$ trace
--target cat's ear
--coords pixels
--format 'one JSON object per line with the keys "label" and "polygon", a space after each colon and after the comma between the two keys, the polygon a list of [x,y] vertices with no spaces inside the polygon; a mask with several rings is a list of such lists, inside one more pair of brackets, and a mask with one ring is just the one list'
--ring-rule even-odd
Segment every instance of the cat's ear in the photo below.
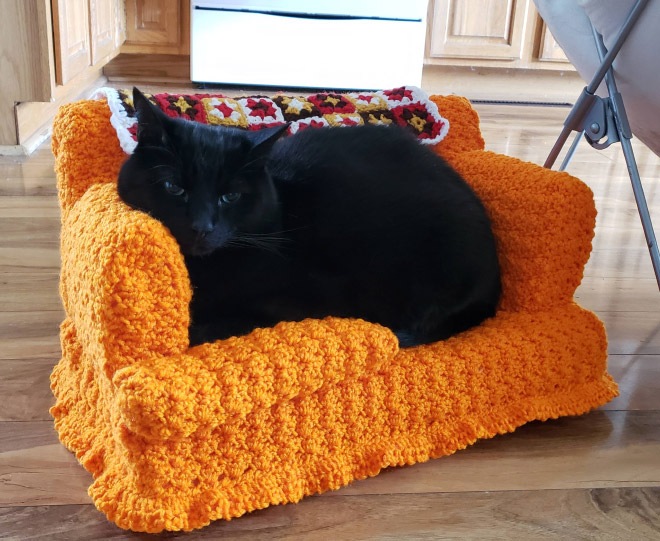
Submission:
{"label": "cat's ear", "polygon": [[287,129],[290,123],[286,123],[279,126],[267,128],[255,131],[248,131],[244,133],[251,147],[247,159],[247,163],[244,167],[244,171],[251,171],[255,173],[262,173],[268,159],[272,147]]}
{"label": "cat's ear", "polygon": [[252,145],[252,153],[267,154],[280,137],[289,127],[290,123],[286,123],[281,125],[254,131],[246,132]]}
{"label": "cat's ear", "polygon": [[135,87],[133,89],[133,102],[136,112],[138,121],[137,130],[137,138],[138,144],[163,146],[165,133],[162,118],[164,116],[162,112],[148,100],[140,90]]}

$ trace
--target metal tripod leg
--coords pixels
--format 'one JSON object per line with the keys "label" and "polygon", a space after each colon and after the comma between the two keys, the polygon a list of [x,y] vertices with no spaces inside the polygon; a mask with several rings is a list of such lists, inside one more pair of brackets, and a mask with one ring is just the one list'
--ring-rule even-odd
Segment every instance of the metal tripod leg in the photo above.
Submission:
{"label": "metal tripod leg", "polygon": [[[568,115],[562,130],[543,167],[551,168],[559,155],[568,137],[572,131],[582,132],[574,141],[561,167],[562,171],[570,160],[585,130],[593,132],[587,138],[591,145],[599,149],[605,148],[614,142],[620,141],[626,162],[651,259],[657,283],[660,289],[660,253],[638,170],[631,143],[632,134],[622,98],[617,89],[612,67],[612,63],[649,0],[637,0],[625,21],[614,43],[609,51],[605,47],[602,38],[592,25],[592,30],[601,64],[589,85],[585,88]],[[594,94],[601,83],[605,77],[609,97],[606,101]],[[595,118],[599,121],[591,125],[589,118]],[[607,134],[602,128],[608,125]],[[605,143],[599,142],[607,135]]]}
{"label": "metal tripod leg", "polygon": [[598,70],[573,107],[566,120],[563,128],[549,155],[544,164],[544,168],[551,168],[559,155],[567,139],[572,131],[580,131],[584,129],[583,123],[593,104],[594,95],[606,74],[610,69],[613,62],[620,49],[637,21],[649,0],[637,0],[623,24],[621,29],[612,47],[601,59],[601,64]]}
{"label": "metal tripod leg", "polygon": [[650,255],[658,287],[660,288],[660,253],[642,185],[632,147],[630,139],[624,137],[621,141],[623,151],[632,185],[633,190],[644,232]]}
{"label": "metal tripod leg", "polygon": [[[612,68],[606,72],[605,78],[616,125],[627,166],[644,233],[649,250],[657,283],[660,289],[660,254],[638,169],[631,142],[632,134],[624,104],[621,96],[618,92]],[[592,25],[592,30],[601,62],[607,52],[602,38]]]}
{"label": "metal tripod leg", "polygon": [[583,137],[585,133],[584,129],[583,131],[577,133],[572,144],[567,153],[558,171],[564,171],[570,162],[573,157],[579,143]]}

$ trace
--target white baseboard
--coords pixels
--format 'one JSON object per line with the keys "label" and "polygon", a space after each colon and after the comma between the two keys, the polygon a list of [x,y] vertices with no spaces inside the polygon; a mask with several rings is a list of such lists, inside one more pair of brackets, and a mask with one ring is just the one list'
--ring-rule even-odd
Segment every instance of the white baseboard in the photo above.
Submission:
{"label": "white baseboard", "polygon": [[25,147],[21,145],[0,145],[0,156],[21,156],[29,154],[29,153]]}

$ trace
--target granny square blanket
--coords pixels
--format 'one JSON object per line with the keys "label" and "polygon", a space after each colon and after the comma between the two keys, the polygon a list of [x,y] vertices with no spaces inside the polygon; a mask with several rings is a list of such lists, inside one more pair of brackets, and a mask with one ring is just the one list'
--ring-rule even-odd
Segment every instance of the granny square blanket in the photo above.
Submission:
{"label": "granny square blanket", "polygon": [[[331,318],[283,323],[242,336],[190,348],[188,340],[190,281],[177,242],[160,222],[125,205],[117,196],[116,177],[127,154],[113,121],[119,117],[108,99],[76,102],[60,108],[52,134],[61,211],[61,293],[66,316],[61,326],[62,357],[52,373],[51,386],[57,403],[50,409],[60,438],[91,474],[89,493],[98,509],[119,526],[137,531],[192,530],[218,519],[230,519],[267,506],[291,502],[378,474],[382,468],[420,462],[453,453],[481,439],[509,432],[530,421],[582,414],[603,404],[617,394],[617,386],[606,371],[607,339],[600,319],[572,301],[590,253],[596,214],[592,191],[577,178],[484,150],[476,113],[464,98],[433,96],[429,99],[452,127],[431,149],[443,155],[472,187],[483,202],[493,225],[502,275],[503,291],[496,316],[461,334],[437,343],[401,350],[391,330],[362,320]],[[224,109],[223,118],[251,124],[246,110],[261,111],[266,122],[286,115],[286,96],[280,96],[277,106],[238,101]],[[213,120],[221,106],[209,102],[210,113],[201,98],[178,96],[176,110]],[[301,111],[310,103],[323,113],[324,101],[298,100]],[[345,107],[359,98],[338,96],[333,106]],[[171,98],[154,98],[168,108]]]}
{"label": "granny square blanket", "polygon": [[[292,134],[307,128],[352,126],[366,124],[396,124],[413,134],[424,144],[437,144],[445,137],[449,129],[449,121],[441,116],[435,103],[429,100],[425,92],[416,87],[407,86],[399,88],[374,92],[356,92],[341,94],[325,92],[304,96],[288,96],[281,93],[271,97],[257,95],[232,98],[219,94],[145,94],[148,99],[171,117],[179,117],[207,124],[254,130],[290,123],[287,133]],[[124,151],[131,154],[137,144],[136,136],[137,124],[131,91],[103,88],[96,91],[95,98],[106,98],[112,114],[110,121],[117,131],[117,136]]]}

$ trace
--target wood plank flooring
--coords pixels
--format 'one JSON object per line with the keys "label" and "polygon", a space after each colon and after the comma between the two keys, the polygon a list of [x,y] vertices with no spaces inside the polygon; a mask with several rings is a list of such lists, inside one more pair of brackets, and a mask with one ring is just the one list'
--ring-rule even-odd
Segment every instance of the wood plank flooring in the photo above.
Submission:
{"label": "wood plank flooring", "polygon": [[[454,455],[410,467],[387,469],[376,477],[355,483],[338,491],[305,499],[300,504],[273,507],[227,522],[219,521],[191,534],[170,533],[155,537],[199,539],[426,539],[455,538],[488,539],[660,539],[660,293],[654,279],[624,161],[617,145],[600,153],[582,144],[568,170],[593,188],[599,213],[594,249],[575,299],[601,317],[608,330],[610,371],[620,385],[621,395],[603,408],[583,416],[527,425],[513,433],[483,441]],[[118,529],[93,507],[86,491],[92,478],[60,443],[47,410],[53,402],[48,377],[59,356],[58,326],[63,316],[58,294],[58,213],[52,155],[47,143],[28,158],[0,158],[0,539],[134,539],[147,537]],[[488,150],[542,164],[568,111],[563,108],[477,105]],[[634,144],[651,212],[660,231],[660,159],[638,143]]]}

